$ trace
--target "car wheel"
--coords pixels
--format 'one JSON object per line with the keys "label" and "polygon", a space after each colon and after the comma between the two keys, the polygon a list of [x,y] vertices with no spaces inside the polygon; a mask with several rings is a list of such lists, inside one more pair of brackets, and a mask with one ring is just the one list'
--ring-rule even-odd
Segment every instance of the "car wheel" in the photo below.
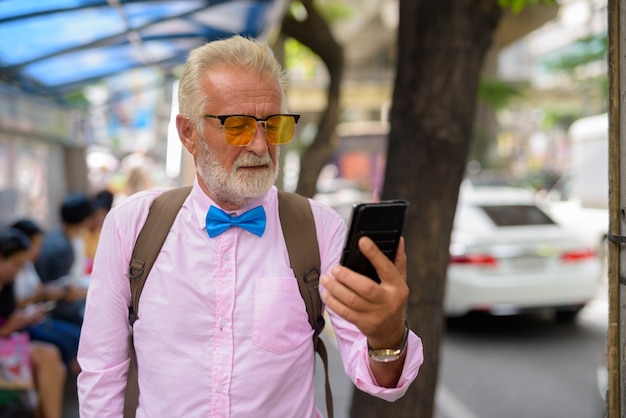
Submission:
{"label": "car wheel", "polygon": [[557,310],[555,313],[555,318],[557,322],[561,322],[566,323],[573,322],[578,314],[582,308],[575,308],[573,309],[561,310]]}

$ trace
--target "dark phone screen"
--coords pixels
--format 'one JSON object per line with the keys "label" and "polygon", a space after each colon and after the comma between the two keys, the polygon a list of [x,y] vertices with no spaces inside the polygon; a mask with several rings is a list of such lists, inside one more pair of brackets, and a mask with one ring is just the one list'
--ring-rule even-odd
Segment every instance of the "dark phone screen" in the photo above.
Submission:
{"label": "dark phone screen", "polygon": [[373,240],[379,248],[392,262],[395,258],[399,241],[402,234],[402,230],[406,213],[409,203],[403,200],[394,200],[375,203],[362,203],[354,206],[348,234],[342,256],[341,264],[380,283],[380,279],[374,267],[370,262],[358,249],[358,241],[360,237],[367,236]]}

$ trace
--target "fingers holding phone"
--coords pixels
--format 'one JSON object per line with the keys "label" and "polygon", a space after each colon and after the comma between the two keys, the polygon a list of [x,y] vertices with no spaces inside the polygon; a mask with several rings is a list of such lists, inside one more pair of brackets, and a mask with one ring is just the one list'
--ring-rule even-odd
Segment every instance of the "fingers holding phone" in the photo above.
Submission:
{"label": "fingers holding phone", "polygon": [[405,283],[406,281],[406,254],[404,248],[404,238],[400,237],[396,251],[395,258],[391,259],[377,247],[375,242],[365,235],[359,239],[358,245],[361,252],[370,262],[376,271],[381,284],[387,280],[396,277],[398,272]]}
{"label": "fingers holding phone", "polygon": [[322,297],[326,305],[333,313],[354,324],[371,341],[385,341],[389,336],[390,330],[401,329],[404,322],[409,290],[404,269],[399,269],[400,264],[404,264],[404,255],[403,244],[400,245],[396,264],[391,263],[382,252],[378,250],[371,240],[365,237],[361,240],[363,253],[372,256],[372,260],[379,269],[380,276],[382,280],[380,284],[346,267],[338,265],[333,267],[330,274],[321,275],[320,282],[323,287]]}

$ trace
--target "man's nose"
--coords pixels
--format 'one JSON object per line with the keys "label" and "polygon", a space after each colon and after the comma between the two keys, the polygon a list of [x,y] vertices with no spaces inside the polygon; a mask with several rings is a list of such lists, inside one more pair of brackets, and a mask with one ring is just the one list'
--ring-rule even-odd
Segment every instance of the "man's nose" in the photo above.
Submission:
{"label": "man's nose", "polygon": [[268,148],[268,144],[266,132],[265,123],[261,121],[257,121],[257,124],[254,135],[252,140],[246,147],[248,150],[254,152],[258,155],[264,155]]}

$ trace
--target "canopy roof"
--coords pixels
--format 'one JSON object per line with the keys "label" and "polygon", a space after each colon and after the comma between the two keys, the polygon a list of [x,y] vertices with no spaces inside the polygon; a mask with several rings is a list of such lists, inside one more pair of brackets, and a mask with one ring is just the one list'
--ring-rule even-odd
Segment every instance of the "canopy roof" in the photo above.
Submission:
{"label": "canopy roof", "polygon": [[41,0],[0,0],[0,80],[29,92],[46,95],[61,96],[95,81],[139,67],[152,66],[168,69],[184,62],[190,49],[212,40],[229,36],[234,33],[266,39],[271,29],[276,28],[287,4],[285,0]]}

